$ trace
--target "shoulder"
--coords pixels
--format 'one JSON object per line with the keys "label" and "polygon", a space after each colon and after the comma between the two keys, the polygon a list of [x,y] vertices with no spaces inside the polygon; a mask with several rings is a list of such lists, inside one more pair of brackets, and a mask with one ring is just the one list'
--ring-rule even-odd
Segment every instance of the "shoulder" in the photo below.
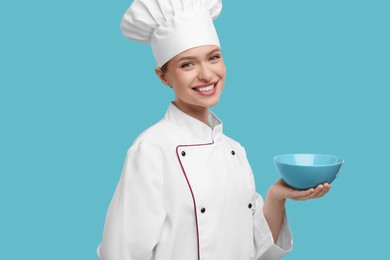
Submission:
{"label": "shoulder", "polygon": [[225,143],[227,143],[236,153],[237,151],[241,158],[247,160],[247,156],[245,148],[237,141],[225,135],[223,135],[223,139]]}
{"label": "shoulder", "polygon": [[129,149],[129,151],[131,150],[143,148],[142,150],[152,150],[156,151],[161,150],[169,145],[169,138],[170,140],[169,129],[166,120],[163,118],[158,122],[145,130],[137,137]]}
{"label": "shoulder", "polygon": [[229,143],[232,146],[238,148],[242,148],[242,145],[237,141],[225,135],[222,136],[222,137],[224,141],[225,142]]}

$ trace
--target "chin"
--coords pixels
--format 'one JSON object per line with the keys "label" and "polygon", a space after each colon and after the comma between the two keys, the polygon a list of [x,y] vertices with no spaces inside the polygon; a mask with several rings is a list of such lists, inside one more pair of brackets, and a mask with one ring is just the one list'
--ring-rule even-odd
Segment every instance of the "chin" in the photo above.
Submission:
{"label": "chin", "polygon": [[209,108],[212,107],[213,107],[217,105],[219,101],[219,98],[218,100],[207,102],[208,103],[203,106]]}

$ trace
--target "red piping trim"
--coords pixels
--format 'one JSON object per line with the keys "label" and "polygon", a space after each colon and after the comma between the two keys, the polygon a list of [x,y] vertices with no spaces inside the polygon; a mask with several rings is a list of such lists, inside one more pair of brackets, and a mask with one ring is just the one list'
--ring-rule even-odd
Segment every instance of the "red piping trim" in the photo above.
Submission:
{"label": "red piping trim", "polygon": [[197,214],[197,210],[195,197],[190,183],[189,181],[183,165],[181,161],[180,156],[178,151],[180,147],[185,147],[202,146],[211,145],[215,143],[213,142],[211,143],[202,144],[182,145],[178,145],[176,148],[176,154],[180,164],[182,170],[185,177],[192,196],[194,208],[194,212],[196,225],[197,238],[198,260],[200,260],[200,244],[199,231]]}

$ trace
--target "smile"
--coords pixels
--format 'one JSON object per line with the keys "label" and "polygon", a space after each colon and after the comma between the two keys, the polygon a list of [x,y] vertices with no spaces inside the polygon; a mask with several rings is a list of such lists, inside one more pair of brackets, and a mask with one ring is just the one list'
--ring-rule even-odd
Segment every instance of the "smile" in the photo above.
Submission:
{"label": "smile", "polygon": [[192,89],[196,91],[200,94],[203,95],[208,95],[206,96],[213,95],[215,92],[215,88],[218,82],[219,81],[216,81],[208,83],[192,88]]}

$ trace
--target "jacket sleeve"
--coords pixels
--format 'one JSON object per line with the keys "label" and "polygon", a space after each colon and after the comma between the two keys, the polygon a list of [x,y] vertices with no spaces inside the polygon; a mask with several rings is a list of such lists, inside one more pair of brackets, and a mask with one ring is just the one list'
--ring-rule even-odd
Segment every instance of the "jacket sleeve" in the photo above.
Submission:
{"label": "jacket sleeve", "polygon": [[163,201],[163,176],[161,164],[162,158],[158,148],[152,145],[138,144],[134,144],[128,151],[123,169],[122,174],[109,207],[106,217],[102,240],[97,250],[97,253],[100,260],[149,260],[153,254],[153,250],[158,243],[164,220],[166,216]]}
{"label": "jacket sleeve", "polygon": [[262,197],[256,193],[255,206],[253,218],[254,223],[253,228],[254,236],[255,260],[270,260],[279,259],[287,253],[291,251],[293,243],[292,236],[287,219],[287,215],[285,214],[282,225],[281,230],[279,234],[278,239],[275,243],[270,229],[263,213],[263,207],[264,203]]}

